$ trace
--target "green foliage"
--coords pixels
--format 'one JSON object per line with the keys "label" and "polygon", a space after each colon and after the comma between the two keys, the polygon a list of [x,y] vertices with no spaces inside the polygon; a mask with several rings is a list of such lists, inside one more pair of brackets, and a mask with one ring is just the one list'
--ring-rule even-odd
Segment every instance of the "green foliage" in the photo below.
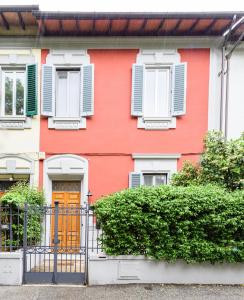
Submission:
{"label": "green foliage", "polygon": [[4,204],[10,204],[22,207],[24,207],[25,202],[26,202],[31,205],[38,205],[40,206],[44,204],[44,196],[43,192],[34,187],[30,187],[28,183],[22,181],[17,183],[13,186],[11,187],[9,191],[2,196],[1,201]]}
{"label": "green foliage", "polygon": [[172,184],[178,186],[186,186],[194,184],[199,184],[200,169],[199,165],[190,161],[184,161],[183,167],[181,171],[173,175],[173,177],[171,181]]}
{"label": "green foliage", "polygon": [[103,198],[95,203],[95,210],[97,218],[103,229],[103,243],[105,247],[105,252],[110,255],[144,255],[158,259],[170,261],[180,259],[191,262],[244,262],[244,191],[238,191],[230,193],[220,187],[208,185],[204,186],[177,187],[173,186],[143,187],[136,189],[129,189]]}
{"label": "green foliage", "polygon": [[[13,218],[12,222],[13,240],[13,246],[19,245],[23,242],[24,220],[24,204],[27,203],[29,207],[41,207],[45,201],[43,192],[34,187],[30,187],[28,183],[24,182],[19,182],[12,187],[10,189],[7,193],[2,196],[0,200],[2,206],[11,205],[12,209]],[[27,235],[29,239],[34,240],[38,242],[41,237],[41,224],[42,220],[41,209],[39,214],[37,209],[34,213],[28,213]],[[10,243],[10,240],[5,242]]]}
{"label": "green foliage", "polygon": [[187,186],[193,184],[216,184],[225,187],[230,190],[234,190],[243,188],[244,170],[244,134],[239,139],[235,140],[226,141],[221,133],[212,131],[208,133],[208,134],[204,140],[204,151],[199,164],[194,164],[190,162],[185,162],[181,171],[174,175],[171,182],[173,185],[180,186]]}

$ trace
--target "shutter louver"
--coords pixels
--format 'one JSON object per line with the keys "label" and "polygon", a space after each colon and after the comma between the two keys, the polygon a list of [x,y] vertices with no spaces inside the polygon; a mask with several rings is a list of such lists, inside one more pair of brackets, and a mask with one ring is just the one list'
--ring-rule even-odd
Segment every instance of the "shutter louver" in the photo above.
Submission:
{"label": "shutter louver", "polygon": [[132,172],[129,175],[129,187],[132,188],[140,187],[142,184],[142,173]]}
{"label": "shutter louver", "polygon": [[134,116],[142,116],[143,112],[143,89],[145,73],[145,66],[142,64],[133,64],[132,73],[132,89],[131,108],[131,115]]}
{"label": "shutter louver", "polygon": [[92,116],[94,113],[94,66],[95,65],[91,64],[89,65],[85,65],[81,67],[81,116]]}
{"label": "shutter louver", "polygon": [[3,93],[2,88],[2,70],[0,65],[0,108],[1,110],[2,96],[3,96],[2,93]]}
{"label": "shutter louver", "polygon": [[54,67],[51,65],[43,65],[42,68],[42,115],[47,116],[53,116],[54,114],[54,97],[55,93],[54,88],[55,90],[54,73]]}
{"label": "shutter louver", "polygon": [[37,65],[35,64],[31,64],[26,66],[27,85],[26,100],[26,115],[28,116],[32,116],[37,115]]}
{"label": "shutter louver", "polygon": [[172,103],[172,116],[177,116],[184,115],[186,112],[186,76],[187,64],[185,63],[182,63],[174,65],[173,70],[173,82]]}

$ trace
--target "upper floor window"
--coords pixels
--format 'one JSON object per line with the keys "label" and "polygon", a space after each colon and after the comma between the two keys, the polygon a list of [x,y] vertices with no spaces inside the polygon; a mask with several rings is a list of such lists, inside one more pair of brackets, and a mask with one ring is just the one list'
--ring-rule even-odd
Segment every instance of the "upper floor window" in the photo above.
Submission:
{"label": "upper floor window", "polygon": [[26,73],[25,69],[13,70],[9,70],[7,69],[2,71],[2,103],[1,112],[2,110],[1,116],[25,116],[25,101],[26,85]]}
{"label": "upper floor window", "polygon": [[154,129],[161,129],[176,128],[176,117],[179,116],[184,115],[186,111],[186,75],[187,63],[180,63],[180,56],[176,49],[152,50],[145,50],[141,49],[137,56],[136,62],[132,68],[132,86],[131,109],[131,115],[138,117],[137,128]]}
{"label": "upper floor window", "polygon": [[36,65],[32,64],[22,68],[22,66],[14,68],[6,66],[0,68],[1,89],[0,90],[0,115],[3,119],[5,117],[9,119],[27,116],[32,116],[37,114],[37,80]]}
{"label": "upper floor window", "polygon": [[80,68],[72,69],[56,69],[56,111],[55,116],[60,118],[75,117],[77,118],[80,117]]}
{"label": "upper floor window", "polygon": [[49,128],[62,129],[74,129],[85,128],[85,117],[93,115],[94,109],[94,97],[93,93],[94,79],[94,65],[90,64],[71,67],[66,66],[46,65],[48,64],[42,66],[42,115],[50,117],[48,123]]}
{"label": "upper floor window", "polygon": [[150,117],[162,118],[164,117],[185,115],[186,105],[185,101],[186,95],[186,63],[182,63],[171,66],[155,65],[133,64],[132,101],[131,112],[133,116],[141,116],[145,118]]}
{"label": "upper floor window", "polygon": [[152,118],[169,117],[170,113],[170,91],[171,85],[171,67],[166,67],[146,66],[145,71],[144,101],[143,106],[143,116],[146,118]]}

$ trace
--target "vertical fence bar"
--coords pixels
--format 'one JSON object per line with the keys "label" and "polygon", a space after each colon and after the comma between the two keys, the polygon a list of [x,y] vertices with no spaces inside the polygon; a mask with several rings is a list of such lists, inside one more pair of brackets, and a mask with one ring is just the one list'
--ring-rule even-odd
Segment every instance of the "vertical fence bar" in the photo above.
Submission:
{"label": "vertical fence bar", "polygon": [[85,231],[85,284],[88,284],[88,263],[89,247],[89,204],[87,201],[86,206],[86,214]]}
{"label": "vertical fence bar", "polygon": [[58,235],[58,226],[59,208],[59,203],[60,202],[56,201],[53,203],[55,204],[54,211],[54,262],[53,279],[53,283],[57,284],[57,265],[58,247],[58,242],[59,244]]}
{"label": "vertical fence bar", "polygon": [[16,246],[18,250],[20,246],[20,209],[18,204],[17,209],[17,227],[18,225],[17,229],[18,227],[17,234],[17,244]]}
{"label": "vertical fence bar", "polygon": [[23,283],[26,283],[26,280],[25,275],[27,271],[27,261],[26,257],[27,251],[27,229],[28,215],[27,217],[28,211],[28,207],[27,203],[25,203],[24,208],[24,222],[23,227],[24,225],[23,238]]}
{"label": "vertical fence bar", "polygon": [[12,207],[10,204],[10,214],[9,219],[10,217],[9,224],[10,229],[9,227],[10,239],[10,252],[12,252],[13,248],[13,233],[12,226],[13,224],[12,220],[13,222],[12,217],[13,219],[12,211]]}
{"label": "vertical fence bar", "polygon": [[0,252],[2,252],[2,207],[0,202]]}

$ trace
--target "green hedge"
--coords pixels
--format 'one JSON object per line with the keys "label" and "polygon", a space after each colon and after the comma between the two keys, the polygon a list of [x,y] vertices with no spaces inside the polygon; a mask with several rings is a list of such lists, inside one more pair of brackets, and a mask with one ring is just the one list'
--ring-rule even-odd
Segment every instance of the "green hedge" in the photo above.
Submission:
{"label": "green hedge", "polygon": [[173,186],[143,187],[136,189],[129,189],[103,198],[95,203],[94,207],[98,221],[101,225],[103,230],[103,241],[107,255],[145,255],[149,257],[171,261],[182,259],[188,262],[240,262],[244,262],[244,191],[239,191],[230,193],[219,187],[210,186],[203,186],[177,187]]}

